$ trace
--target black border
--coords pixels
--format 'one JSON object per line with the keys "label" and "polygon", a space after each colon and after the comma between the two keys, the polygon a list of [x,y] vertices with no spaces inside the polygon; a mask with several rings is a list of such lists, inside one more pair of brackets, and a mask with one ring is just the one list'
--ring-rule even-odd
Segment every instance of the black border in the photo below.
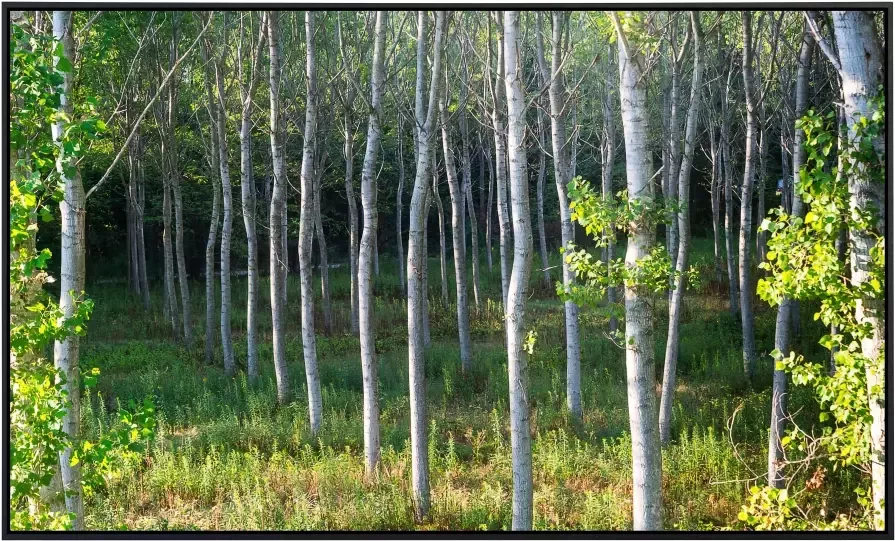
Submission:
{"label": "black border", "polygon": [[[893,539],[893,491],[891,434],[893,423],[890,398],[893,380],[893,328],[889,313],[893,298],[892,208],[893,198],[892,166],[893,126],[890,114],[886,114],[886,159],[885,247],[887,255],[885,321],[886,391],[886,503],[884,531],[791,531],[769,532],[737,531],[543,531],[350,531],[344,530],[284,531],[280,530],[262,531],[11,531],[10,527],[8,482],[10,469],[9,441],[10,398],[4,400],[3,434],[3,476],[2,539],[271,539],[364,539],[485,537],[536,539],[593,538],[670,539],[755,538],[825,539]],[[810,3],[738,2],[713,4],[709,2],[653,3],[613,3],[518,4],[524,11],[617,9],[679,11],[687,10],[736,11],[745,9],[756,10],[797,11],[807,8],[818,9],[874,10],[884,12],[886,91],[887,112],[891,114],[893,79],[892,2],[814,2]],[[301,8],[319,11],[382,9],[392,11],[408,11],[420,4],[368,3],[346,3],[342,4],[243,2],[217,4],[213,2],[160,3],[144,2],[129,3],[109,2],[42,2],[14,1],[2,3],[3,44],[5,52],[9,50],[10,36],[9,12],[13,10],[44,10],[67,9],[75,11],[109,10],[124,11],[148,10],[169,11],[196,11],[219,5],[222,11],[253,11],[268,10],[295,11]],[[8,134],[10,124],[9,55],[3,54],[4,72],[2,86],[5,97],[3,161],[4,199],[1,208],[7,216],[9,212],[8,192],[11,160]],[[517,7],[512,4],[458,3],[432,3],[429,8],[475,11],[496,8]],[[5,263],[3,279],[8,282],[9,259],[8,234],[3,234],[0,243]],[[9,296],[1,303],[4,322],[3,339],[9,343]],[[4,348],[2,372],[5,383],[3,393],[9,393],[9,350]],[[4,218],[2,228],[9,227]]]}

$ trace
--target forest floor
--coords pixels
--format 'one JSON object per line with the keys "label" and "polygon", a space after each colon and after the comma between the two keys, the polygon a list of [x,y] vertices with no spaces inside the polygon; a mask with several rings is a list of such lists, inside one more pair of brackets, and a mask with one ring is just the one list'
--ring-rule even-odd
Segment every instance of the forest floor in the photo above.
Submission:
{"label": "forest floor", "polygon": [[[473,368],[467,375],[460,372],[455,310],[441,305],[439,259],[429,259],[432,344],[426,355],[427,405],[432,509],[426,523],[414,524],[411,500],[406,315],[399,295],[395,264],[383,254],[381,274],[376,280],[376,344],[380,362],[382,465],[375,479],[364,479],[359,342],[349,331],[349,275],[346,267],[331,270],[336,332],[324,337],[318,296],[317,343],[325,416],[317,438],[310,436],[301,345],[297,276],[289,276],[287,354],[294,400],[283,408],[277,405],[272,362],[268,281],[262,278],[259,307],[260,381],[249,386],[243,371],[230,379],[223,374],[218,346],[216,365],[204,364],[204,281],[190,284],[195,343],[189,350],[175,343],[162,317],[160,291],[154,291],[149,314],[122,284],[87,287],[97,305],[82,347],[82,370],[100,368],[99,384],[85,393],[82,409],[85,430],[94,438],[107,429],[119,407],[151,397],[157,407],[158,432],[144,453],[123,457],[107,478],[107,486],[86,498],[87,526],[92,529],[210,529],[233,530],[353,529],[510,529],[512,481],[504,333],[499,305],[490,300],[475,311],[470,283]],[[709,282],[685,295],[672,441],[663,451],[663,497],[666,529],[739,528],[736,517],[752,485],[765,483],[775,309],[756,301],[756,344],[761,357],[751,386],[743,376],[738,316],[732,317],[721,285]],[[608,313],[604,308],[581,311],[583,420],[577,423],[566,413],[563,307],[539,270],[533,270],[526,325],[538,334],[530,364],[533,446],[535,529],[627,530],[631,524],[631,464],[624,353],[608,336]],[[823,505],[834,512],[851,502],[858,474],[840,470],[804,497],[809,505]],[[246,281],[233,279],[233,332],[237,359],[244,371]],[[825,354],[816,344],[823,330],[803,306],[802,333],[794,346],[819,358]],[[656,298],[655,341],[657,382],[661,379],[667,329],[667,302]],[[817,408],[805,390],[793,389],[789,406],[805,429],[817,418]],[[499,259],[490,274],[482,257],[483,297],[499,299]],[[712,275],[711,240],[696,238],[694,261]],[[793,475],[791,490],[802,490],[813,471]]]}

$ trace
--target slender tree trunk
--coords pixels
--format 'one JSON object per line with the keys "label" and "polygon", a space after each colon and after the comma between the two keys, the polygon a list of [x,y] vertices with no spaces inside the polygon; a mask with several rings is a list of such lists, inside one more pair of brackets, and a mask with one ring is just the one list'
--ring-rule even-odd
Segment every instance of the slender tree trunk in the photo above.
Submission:
{"label": "slender tree trunk", "polygon": [[487,203],[486,214],[486,231],[485,235],[486,243],[486,252],[489,274],[493,272],[493,257],[492,242],[493,238],[492,229],[492,210],[494,206],[495,171],[492,160],[490,149],[490,145],[486,143],[482,150],[484,152],[489,174]]}
{"label": "slender tree trunk", "polygon": [[375,39],[372,70],[372,95],[365,157],[362,171],[361,196],[363,211],[363,230],[360,246],[358,268],[360,341],[364,392],[363,409],[365,470],[368,475],[373,473],[378,462],[380,453],[379,430],[378,365],[376,360],[373,309],[372,271],[371,267],[377,223],[375,164],[379,148],[381,101],[384,83],[383,54],[387,21],[387,12],[379,10],[376,14]]}
{"label": "slender tree trunk", "polygon": [[[256,217],[256,198],[252,163],[251,110],[256,85],[260,71],[258,68],[265,39],[265,21],[262,16],[259,32],[259,37],[252,61],[249,77],[248,89],[243,91],[241,95],[242,101],[240,138],[241,199],[247,243],[247,310],[246,315],[247,369],[249,381],[255,383],[259,375],[256,331],[257,327],[257,301],[259,292],[258,259],[258,243],[255,223]],[[240,80],[243,80],[240,63]],[[243,59],[241,53],[238,58]]]}
{"label": "slender tree trunk", "polygon": [[213,360],[218,325],[217,318],[217,307],[215,295],[215,259],[221,195],[220,180],[221,167],[217,124],[220,118],[217,112],[219,104],[213,93],[211,81],[214,76],[206,44],[202,43],[203,61],[206,65],[205,88],[208,100],[206,107],[210,121],[209,138],[210,142],[209,163],[211,167],[209,174],[211,178],[213,195],[211,217],[205,255],[205,289],[206,299],[205,352],[205,362],[210,364]]}
{"label": "slender tree trunk", "polygon": [[315,236],[318,245],[321,288],[321,300],[323,311],[324,332],[328,335],[333,334],[333,315],[330,288],[328,254],[327,242],[323,225],[320,199],[322,190],[321,179],[323,168],[321,163],[314,172],[314,224]]}
{"label": "slender tree trunk", "polygon": [[426,296],[424,276],[426,269],[425,237],[426,203],[430,180],[432,160],[430,150],[435,132],[435,115],[441,76],[441,48],[443,39],[445,12],[436,12],[436,22],[433,61],[427,110],[423,105],[426,54],[427,12],[419,11],[418,18],[416,93],[416,124],[418,132],[415,179],[409,214],[409,234],[407,268],[408,278],[408,346],[410,409],[411,465],[411,486],[416,520],[420,521],[428,514],[430,503],[427,430],[425,399],[425,339],[423,326],[426,309]]}
{"label": "slender tree trunk", "polygon": [[[479,251],[478,242],[478,220],[475,214],[472,187],[471,159],[468,141],[469,135],[467,118],[469,77],[467,62],[467,52],[470,45],[466,37],[463,42],[459,115],[459,126],[461,141],[461,163],[462,181],[460,190],[466,209],[462,204],[460,210],[460,230],[463,235],[463,241],[464,260],[463,271],[465,275],[465,225],[464,210],[468,212],[471,236],[472,281],[474,301],[477,309],[480,305]],[[458,275],[458,298],[459,296],[459,273]],[[460,308],[458,299],[458,318]],[[468,325],[468,308],[467,311],[467,327]],[[466,289],[464,285],[464,297]]]}
{"label": "slender tree trunk", "polygon": [[722,259],[721,234],[720,211],[723,179],[721,171],[721,155],[719,142],[715,136],[715,126],[711,126],[709,138],[710,140],[710,152],[712,163],[712,173],[710,189],[713,235],[713,248],[715,272],[715,281],[720,284],[723,280]]}
{"label": "slender tree trunk", "polygon": [[679,233],[673,292],[669,309],[669,321],[660,409],[659,424],[660,439],[663,444],[669,443],[671,434],[671,417],[676,380],[676,373],[680,344],[680,329],[683,307],[683,293],[685,286],[685,273],[687,268],[690,240],[689,198],[690,188],[690,176],[696,144],[703,67],[702,56],[702,32],[699,20],[699,12],[690,12],[694,42],[694,51],[690,101],[684,138],[684,150],[678,175],[677,203],[685,207],[676,216]]}
{"label": "slender tree trunk", "polygon": [[[548,70],[543,54],[538,54],[538,61],[543,80],[550,81],[549,94],[551,117],[555,182],[557,190],[563,245],[565,247],[574,242],[574,226],[571,219],[567,186],[571,179],[571,159],[566,130],[566,110],[567,104],[561,69],[561,63],[566,50],[562,43],[563,35],[563,25],[568,23],[568,14],[561,12],[553,12],[552,48],[553,52],[552,67]],[[578,306],[572,301],[564,302],[567,361],[567,406],[573,417],[580,419],[582,415],[580,377],[580,346],[578,312]],[[575,272],[563,257],[563,283],[565,288],[571,288],[575,282]],[[543,32],[536,32],[539,50],[543,51]]]}
{"label": "slender tree trunk", "polygon": [[724,224],[729,290],[729,307],[731,316],[735,317],[739,316],[739,295],[738,278],[739,274],[735,255],[734,220],[734,189],[733,185],[734,177],[733,163],[731,152],[729,102],[730,104],[732,79],[734,72],[732,62],[729,68],[725,94],[722,104],[721,150],[724,169],[724,203],[725,209]]}
{"label": "slender tree trunk", "polygon": [[398,185],[396,193],[396,230],[397,252],[398,275],[400,286],[401,297],[406,299],[407,289],[404,253],[403,228],[403,198],[405,174],[405,168],[403,150],[403,118],[400,113],[398,116],[397,143],[398,177]]}
{"label": "slender tree trunk", "polygon": [[739,289],[742,293],[740,301],[743,342],[743,364],[745,377],[751,382],[754,371],[755,359],[754,324],[754,314],[752,308],[751,263],[750,240],[752,228],[752,201],[755,170],[757,104],[754,86],[752,39],[752,14],[748,11],[742,11],[743,41],[743,75],[746,106],[746,143],[744,173],[741,191],[741,203],[739,241]]}
{"label": "slender tree trunk", "polygon": [[345,188],[348,205],[350,290],[351,299],[350,310],[351,333],[359,334],[358,295],[358,261],[359,239],[359,223],[357,206],[353,182],[354,172],[354,134],[353,129],[354,125],[352,113],[355,96],[355,84],[351,79],[355,72],[349,64],[347,56],[347,48],[343,38],[341,19],[340,17],[337,24],[339,48],[346,79],[346,97],[343,103],[343,155],[345,162]]}
{"label": "slender tree trunk", "polygon": [[543,114],[542,114],[540,107],[537,112],[537,116],[539,155],[537,186],[537,225],[544,286],[549,289],[552,281],[550,274],[546,236],[544,224],[544,188],[546,176],[546,157]]}
{"label": "slender tree trunk", "polygon": [[[465,183],[469,176],[464,173],[465,178],[461,186],[461,180],[457,178],[457,174],[450,135],[451,125],[445,102],[450,98],[450,88],[447,77],[444,77],[444,92],[439,99],[439,112],[442,135],[445,170],[448,184],[451,203],[452,241],[455,274],[456,302],[461,367],[464,372],[471,370],[471,344],[467,290],[465,230],[464,210],[465,204]],[[442,276],[444,281],[445,275],[444,266],[442,266]],[[444,258],[444,249],[441,256]],[[439,204],[440,219],[441,209]]]}
{"label": "slender tree trunk", "polygon": [[[83,295],[85,276],[86,197],[79,171],[64,167],[65,149],[60,142],[56,168],[61,180],[63,195],[60,205],[61,226],[60,291],[59,308],[64,318],[74,317],[76,307],[75,301]],[[62,429],[72,443],[59,452],[59,469],[67,512],[72,514],[72,529],[81,531],[85,528],[80,465],[72,465],[73,447],[79,443],[80,430],[79,336],[72,334],[61,341],[56,341],[54,347],[54,367],[65,375],[63,386],[68,398],[62,420]],[[72,25],[72,11],[54,11],[52,23],[53,37],[61,43],[61,53],[66,59],[73,60],[75,54]],[[58,72],[62,77],[61,96],[59,110],[69,118],[73,115],[74,107],[71,99],[73,79],[72,70]],[[58,119],[51,126],[53,140],[61,141],[66,128],[66,120]],[[58,56],[54,60],[54,65],[63,57]]]}
{"label": "slender tree trunk", "polygon": [[[610,99],[615,98],[611,75],[607,75],[606,88],[602,102],[603,112],[603,137],[601,145],[601,174],[602,194],[605,202],[614,202],[612,175],[615,161],[615,118]],[[618,319],[615,308],[617,301],[617,289],[614,285],[607,288],[607,303],[610,307],[611,311],[609,326],[611,334],[618,330]],[[606,264],[615,260],[616,238],[616,231],[613,223],[610,235],[610,239],[606,247]],[[608,54],[612,55],[611,48]]]}
{"label": "slender tree trunk", "polygon": [[[855,138],[856,125],[862,117],[870,118],[877,105],[871,100],[877,95],[879,85],[883,84],[883,51],[877,37],[872,13],[864,11],[833,11],[833,24],[841,67],[840,71],[844,102],[844,113],[848,129],[848,145],[856,145]],[[867,325],[870,332],[861,339],[861,351],[866,360],[865,371],[869,408],[872,419],[870,430],[872,460],[871,469],[875,526],[879,531],[885,528],[884,503],[886,499],[885,424],[885,370],[883,349],[884,337],[884,306],[882,298],[865,296],[857,300],[855,317],[858,324]],[[852,213],[869,212],[877,219],[875,224],[876,234],[882,235],[885,230],[885,197],[883,185],[872,181],[868,172],[859,169],[848,176],[848,184]],[[871,251],[877,242],[873,230],[850,230],[851,254],[850,263],[853,287],[859,288],[871,278]],[[879,156],[885,156],[886,135],[882,131],[872,143]]]}
{"label": "slender tree trunk", "polygon": [[145,206],[145,172],[143,159],[145,155],[144,143],[142,138],[139,134],[135,137],[137,152],[138,157],[139,155],[137,170],[137,203],[136,230],[139,270],[139,278],[141,282],[141,293],[144,310],[148,311],[150,308],[150,295],[146,261],[144,227]]}
{"label": "slender tree trunk", "polygon": [[281,78],[280,71],[279,16],[278,11],[268,11],[267,16],[267,25],[270,61],[269,85],[270,89],[270,132],[273,169],[273,187],[271,195],[269,218],[270,244],[269,256],[271,309],[272,313],[272,344],[278,402],[283,406],[290,398],[289,380],[285,348],[285,319],[286,313],[285,300],[286,262],[284,254],[283,222],[285,218],[286,197],[285,159],[282,138],[281,118],[279,91]]}
{"label": "slender tree trunk", "polygon": [[441,283],[441,298],[443,306],[447,306],[450,302],[448,288],[446,253],[445,219],[443,206],[438,187],[439,183],[438,167],[433,160],[433,172],[432,197],[436,204],[436,209],[439,231],[439,252]]}
{"label": "slender tree trunk", "polygon": [[179,339],[181,335],[178,327],[179,311],[177,303],[177,296],[174,281],[174,267],[173,244],[171,236],[172,228],[171,182],[169,172],[165,171],[163,175],[163,243],[164,265],[165,307],[166,318],[171,323],[174,336]]}
{"label": "slender tree trunk", "polygon": [[[223,207],[223,220],[221,238],[221,254],[220,258],[221,278],[221,314],[220,329],[225,375],[232,376],[235,372],[235,360],[233,348],[230,311],[232,294],[230,270],[230,251],[232,235],[232,188],[230,180],[229,159],[229,152],[226,134],[227,115],[225,101],[223,62],[226,57],[226,44],[220,61],[216,60],[214,68],[218,95],[218,120],[216,124],[218,136],[218,145]],[[228,39],[225,31],[224,40]],[[226,26],[226,14],[224,23]]]}
{"label": "slender tree trunk", "polygon": [[[660,530],[662,526],[662,461],[656,416],[654,339],[652,326],[653,312],[653,300],[642,287],[625,285],[625,344],[628,404],[632,444],[633,472],[633,530]],[[642,55],[634,56],[619,22],[614,18],[618,35],[621,111],[624,130],[628,196],[632,201],[650,205],[654,197],[651,179],[646,90],[648,80],[643,77]],[[630,223],[625,265],[630,268],[651,253],[655,243],[655,232],[648,218],[640,217]]]}
{"label": "slender tree trunk", "polygon": [[504,15],[505,55],[505,79],[508,109],[508,142],[510,186],[513,209],[514,249],[513,267],[505,313],[507,324],[507,343],[510,398],[511,436],[513,473],[513,502],[512,527],[515,531],[532,529],[533,508],[532,453],[531,447],[528,358],[524,350],[525,332],[525,312],[532,258],[532,238],[530,218],[528,181],[526,172],[527,162],[524,138],[525,124],[525,103],[522,86],[520,15],[518,11],[505,11]]}
{"label": "slender tree trunk", "polygon": [[314,11],[305,11],[305,22],[307,62],[307,98],[301,174],[301,211],[299,237],[299,251],[301,306],[301,324],[311,432],[316,435],[319,431],[322,419],[322,398],[318,371],[314,319],[312,248],[314,229],[313,219],[315,206],[314,201],[314,180],[315,174],[312,170],[316,148],[317,85],[316,72],[315,19]]}
{"label": "slender tree trunk", "polygon": [[[499,229],[502,299],[504,307],[506,307],[510,276],[511,257],[510,248],[510,231],[511,225],[507,197],[507,154],[505,138],[504,112],[505,90],[502,82],[504,78],[504,38],[500,28],[497,38],[497,77],[493,93],[492,121],[494,128],[496,170],[497,202],[497,209]],[[490,63],[490,44],[489,46],[489,65]]]}

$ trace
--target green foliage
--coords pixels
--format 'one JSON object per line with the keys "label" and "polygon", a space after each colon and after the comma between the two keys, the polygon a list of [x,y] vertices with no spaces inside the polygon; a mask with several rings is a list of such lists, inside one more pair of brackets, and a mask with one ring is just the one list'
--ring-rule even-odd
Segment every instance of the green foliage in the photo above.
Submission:
{"label": "green foliage", "polygon": [[[154,424],[152,403],[148,402],[133,413],[123,412],[113,437],[95,444],[86,440],[73,441],[63,429],[63,420],[71,405],[65,387],[65,375],[42,355],[48,344],[74,336],[83,336],[94,305],[82,292],[62,292],[74,296],[74,313],[67,318],[42,287],[53,280],[46,270],[51,254],[46,248],[38,252],[35,247],[38,217],[45,222],[52,220],[50,205],[60,199],[63,176],[73,177],[74,160],[82,151],[80,140],[95,138],[105,127],[102,121],[92,118],[76,123],[59,111],[62,77],[60,73],[72,71],[71,62],[62,55],[61,44],[45,36],[31,36],[20,25],[12,24],[10,84],[14,105],[11,110],[10,137],[12,153],[18,157],[10,181],[10,351],[12,359],[10,365],[10,527],[16,530],[53,530],[70,528],[71,514],[53,510],[48,501],[62,497],[50,488],[58,468],[60,452],[73,446],[72,465],[83,464],[84,486],[88,491],[103,484],[103,475],[115,467],[115,454],[123,447],[136,451],[140,441],[151,436]],[[59,120],[69,122],[59,141],[52,141],[49,125]],[[83,377],[85,386],[95,385],[98,368]],[[53,57],[59,59],[53,70]],[[92,102],[88,110],[95,112]]]}
{"label": "green foliage", "polygon": [[[820,434],[810,435],[795,427],[783,440],[787,452],[814,459],[818,445],[834,466],[867,466],[871,460],[869,399],[884,392],[882,388],[867,389],[866,369],[882,370],[884,358],[869,359],[862,354],[861,341],[873,332],[867,323],[857,321],[855,314],[859,302],[865,303],[884,298],[884,237],[876,229],[876,211],[860,212],[851,203],[847,180],[861,174],[871,182],[878,182],[884,175],[884,158],[873,145],[885,125],[884,105],[880,96],[872,119],[858,118],[853,134],[836,134],[832,127],[834,113],[823,116],[811,111],[795,125],[806,134],[807,161],[800,171],[799,191],[808,209],[804,218],[788,215],[780,208],[761,224],[761,230],[770,232],[767,260],[760,265],[770,275],[759,280],[757,290],[760,297],[771,304],[779,304],[785,297],[807,301],[819,301],[819,308],[813,317],[828,326],[837,325],[838,333],[824,335],[819,342],[822,347],[833,352],[834,370],[828,370],[824,362],[813,361],[793,352],[772,351],[776,368],[791,372],[793,384],[811,387],[823,409],[819,414]],[[796,505],[787,495],[762,492],[754,495],[751,507],[742,514],[750,526],[766,529],[783,526],[798,528],[800,523],[787,511]],[[869,235],[875,239],[869,263],[869,278],[860,285],[850,280],[848,269],[851,247],[846,244],[846,257],[840,260],[836,242],[843,230],[856,234]],[[840,142],[838,161],[829,172],[825,171],[837,138]],[[769,505],[777,496],[782,505]]]}

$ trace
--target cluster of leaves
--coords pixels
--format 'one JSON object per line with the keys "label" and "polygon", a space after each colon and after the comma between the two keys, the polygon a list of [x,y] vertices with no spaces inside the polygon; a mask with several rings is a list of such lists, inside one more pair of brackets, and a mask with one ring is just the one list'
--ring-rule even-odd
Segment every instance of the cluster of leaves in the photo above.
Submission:
{"label": "cluster of leaves", "polygon": [[[573,243],[561,249],[565,259],[580,281],[566,286],[560,282],[556,284],[558,296],[584,306],[595,306],[605,295],[607,288],[621,286],[635,288],[652,293],[662,293],[680,274],[673,269],[669,253],[664,247],[658,246],[645,256],[629,265],[621,258],[603,261],[584,250],[577,250]],[[589,182],[577,176],[569,185],[570,206],[573,220],[579,223],[599,247],[615,242],[616,230],[626,231],[633,223],[638,227],[661,222],[668,223],[682,207],[670,204],[660,205],[653,199],[629,198],[626,190],[617,194],[618,203],[595,192]],[[683,273],[691,286],[698,285],[699,273],[692,267]]]}
{"label": "cluster of leaves", "polygon": [[842,514],[827,520],[825,510],[821,508],[819,512],[819,519],[815,520],[799,506],[794,496],[785,488],[780,489],[767,486],[751,486],[748,504],[744,504],[737,518],[750,529],[758,531],[818,531],[870,529],[870,517],[866,509],[862,515],[854,517]]}
{"label": "cluster of leaves", "polygon": [[[868,359],[861,351],[861,340],[874,331],[869,324],[855,319],[858,301],[865,303],[884,298],[884,238],[876,229],[876,209],[861,211],[852,204],[847,180],[861,174],[871,182],[879,182],[884,174],[883,159],[873,143],[885,126],[884,105],[880,96],[872,118],[862,117],[856,120],[853,131],[848,138],[833,129],[834,113],[822,116],[811,111],[796,124],[806,135],[807,160],[801,171],[798,189],[808,209],[804,218],[787,215],[783,209],[776,209],[761,225],[761,230],[770,232],[767,260],[760,265],[770,274],[758,282],[759,297],[773,305],[780,304],[785,298],[820,301],[820,307],[813,317],[828,326],[835,325],[839,331],[821,337],[820,344],[832,352],[835,368],[829,371],[823,362],[815,362],[793,352],[772,351],[777,368],[791,373],[794,384],[811,386],[824,410],[820,413],[821,433],[816,437],[794,428],[782,442],[788,451],[804,455],[817,446],[809,445],[808,438],[820,444],[834,469],[839,466],[867,466],[871,458],[871,448],[869,400],[884,392],[879,386],[867,389],[866,369],[882,369],[884,358]],[[868,279],[859,284],[851,281],[848,270],[850,246],[846,245],[846,257],[840,260],[837,240],[843,230],[875,239],[870,255]],[[750,525],[774,525],[776,520],[789,519],[782,509],[760,515],[747,513]],[[825,167],[837,138],[840,142],[838,163],[827,172]],[[858,503],[868,505],[867,499],[862,497]],[[771,497],[763,493],[752,499]]]}
{"label": "cluster of leaves", "polygon": [[[82,138],[95,138],[105,127],[94,115],[77,124],[60,111],[63,77],[60,73],[72,71],[71,62],[62,55],[61,44],[48,37],[31,35],[21,26],[13,23],[11,29],[10,68],[10,92],[14,99],[10,114],[10,151],[17,159],[11,172],[9,217],[10,253],[10,389],[10,525],[12,529],[43,530],[70,528],[72,518],[69,513],[54,511],[47,503],[61,496],[50,488],[59,463],[60,451],[73,446],[72,465],[85,464],[85,487],[98,487],[111,465],[112,451],[123,449],[138,451],[137,441],[151,436],[155,425],[154,407],[150,402],[134,413],[121,411],[118,425],[98,444],[85,441],[73,441],[63,429],[63,422],[70,405],[64,374],[45,358],[44,352],[49,343],[84,334],[94,304],[80,292],[67,292],[75,297],[74,313],[67,318],[42,287],[54,279],[45,271],[52,253],[46,248],[38,252],[35,247],[38,219],[52,221],[51,205],[62,199],[63,174],[70,177],[77,173],[75,160],[82,154]],[[50,125],[59,120],[67,122],[59,141],[52,140]],[[83,377],[85,386],[95,385],[98,369]],[[96,113],[92,103],[88,110]]]}
{"label": "cluster of leaves", "polygon": [[660,223],[670,223],[677,213],[684,211],[684,207],[671,200],[662,201],[655,198],[630,198],[626,190],[619,191],[614,198],[605,198],[591,187],[590,182],[579,177],[574,178],[567,187],[570,199],[571,219],[579,223],[598,246],[605,246],[615,241],[616,231],[628,231],[634,223],[639,228],[650,227]]}

